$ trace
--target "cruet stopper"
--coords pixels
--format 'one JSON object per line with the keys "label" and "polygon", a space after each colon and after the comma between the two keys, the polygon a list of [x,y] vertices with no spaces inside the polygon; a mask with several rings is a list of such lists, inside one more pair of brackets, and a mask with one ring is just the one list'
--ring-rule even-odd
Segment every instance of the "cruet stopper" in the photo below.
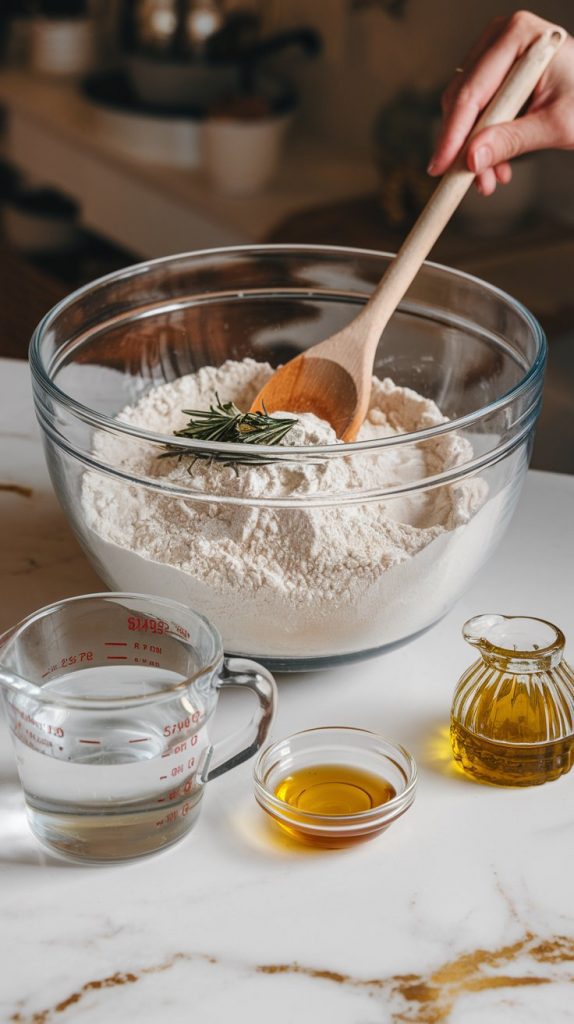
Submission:
{"label": "cruet stopper", "polygon": [[476,616],[465,623],[463,633],[465,640],[479,650],[479,657],[460,678],[453,698],[450,733],[454,758],[463,770],[478,780],[496,785],[519,786],[537,785],[557,778],[570,770],[574,761],[574,672],[564,659],[565,637],[561,630],[548,621],[531,617],[488,614]]}

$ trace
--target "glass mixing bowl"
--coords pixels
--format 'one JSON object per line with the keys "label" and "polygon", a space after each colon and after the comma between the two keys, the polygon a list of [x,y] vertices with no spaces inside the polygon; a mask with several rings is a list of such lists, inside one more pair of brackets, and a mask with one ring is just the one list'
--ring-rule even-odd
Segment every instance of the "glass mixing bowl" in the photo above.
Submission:
{"label": "glass mixing bowl", "polygon": [[[451,607],[492,552],[513,514],[527,466],[541,398],[546,345],[540,326],[523,306],[496,288],[464,273],[426,263],[383,334],[374,372],[435,401],[447,420],[402,435],[312,447],[249,447],[251,457],[299,472],[316,465],[326,481],[342,479],[332,471],[350,459],[363,467],[409,461],[416,467],[408,479],[387,472],[385,485],[373,485],[371,474],[355,474],[353,484],[302,488],[295,493],[246,495],[232,483],[240,472],[206,475],[200,488],[194,475],[183,472],[175,483],[158,472],[158,457],[173,438],[116,419],[118,413],[150,390],[203,367],[248,357],[276,366],[343,327],[355,316],[393,257],[375,252],[316,246],[258,246],[191,253],[140,264],[90,284],[64,300],[45,317],[34,334],[30,354],[36,408],[54,487],[72,526],[96,570],[111,589],[146,592],[183,601],[202,612],[220,629],[227,652],[254,657],[279,670],[309,669],[368,654],[407,639],[435,622]],[[364,518],[374,516],[386,534],[403,536],[423,525],[437,528],[418,549],[386,561],[388,550],[371,528],[369,557],[356,555]],[[191,459],[215,454],[208,442],[180,440]],[[151,551],[140,539],[150,526],[165,543]],[[118,539],[113,529],[132,508],[130,530]],[[230,459],[246,452],[243,444],[218,447]],[[220,545],[208,543],[215,520],[223,531]],[[329,520],[337,518],[338,542],[330,546]],[[249,541],[251,554],[239,572],[235,563]],[[449,458],[438,463],[433,454],[447,446]],[[252,543],[263,523],[261,547]]]}

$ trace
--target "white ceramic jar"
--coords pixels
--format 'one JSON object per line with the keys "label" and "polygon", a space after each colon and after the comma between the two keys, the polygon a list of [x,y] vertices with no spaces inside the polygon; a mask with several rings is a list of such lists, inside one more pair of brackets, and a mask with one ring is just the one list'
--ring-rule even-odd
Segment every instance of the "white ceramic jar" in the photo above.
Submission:
{"label": "white ceramic jar", "polygon": [[249,120],[220,116],[207,119],[203,127],[202,136],[204,165],[211,180],[218,190],[229,195],[244,196],[255,194],[264,188],[272,178],[277,168],[285,135],[291,119],[290,113]]}
{"label": "white ceramic jar", "polygon": [[36,72],[53,76],[72,77],[82,75],[93,69],[96,55],[95,30],[93,21],[88,18],[47,18],[37,17],[32,20],[30,34],[30,67]]}

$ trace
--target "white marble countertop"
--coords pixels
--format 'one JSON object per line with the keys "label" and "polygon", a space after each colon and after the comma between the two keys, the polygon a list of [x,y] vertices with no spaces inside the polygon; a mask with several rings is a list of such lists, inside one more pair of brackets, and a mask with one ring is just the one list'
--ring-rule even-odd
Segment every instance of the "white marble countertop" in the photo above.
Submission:
{"label": "white marble countertop", "polygon": [[[196,830],[174,850],[130,866],[102,868],[66,866],[44,853],[28,831],[7,729],[0,736],[0,1018],[13,1024],[176,1021],[328,1024],[521,1024],[571,1021],[574,972],[573,800],[574,774],[537,789],[508,790],[479,786],[450,770],[445,739],[451,695],[459,674],[472,658],[459,629],[471,614],[487,611],[543,615],[574,638],[574,478],[531,472],[516,516],[500,549],[468,594],[439,625],[407,646],[373,660],[320,674],[280,678],[280,706],[273,737],[318,724],[350,724],[372,728],[408,746],[420,765],[419,794],[411,811],[379,838],[348,851],[315,852],[293,845],[271,830],[252,797],[250,763],[210,784]],[[26,364],[0,360],[0,536],[2,581],[0,631],[40,605],[100,586],[67,527],[50,486],[34,422]],[[223,713],[226,728],[241,713],[232,700]]]}

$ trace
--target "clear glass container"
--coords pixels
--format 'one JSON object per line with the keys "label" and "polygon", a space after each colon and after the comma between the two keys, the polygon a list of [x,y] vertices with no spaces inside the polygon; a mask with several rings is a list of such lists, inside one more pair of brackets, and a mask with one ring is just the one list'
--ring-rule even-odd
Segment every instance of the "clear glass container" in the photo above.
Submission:
{"label": "clear glass container", "polygon": [[454,695],[451,716],[451,741],[455,759],[465,771],[481,781],[499,785],[528,786],[550,781],[569,771],[574,761],[574,673],[563,657],[565,642],[564,634],[551,623],[537,618],[493,615],[480,615],[468,621],[463,628],[464,639],[479,650],[480,656],[461,677]]}
{"label": "clear glass container", "polygon": [[343,848],[376,836],[406,812],[414,801],[417,781],[416,765],[410,754],[403,748],[370,731],[358,728],[333,726],[305,730],[278,741],[262,751],[254,765],[254,788],[257,802],[276,824],[292,838],[316,847]]}
{"label": "clear glass container", "polygon": [[[226,652],[256,658],[275,670],[305,670],[375,653],[411,637],[440,619],[460,596],[497,545],[513,513],[528,464],[540,404],[546,346],[540,327],[524,307],[497,289],[466,274],[433,264],[425,264],[385,331],[376,358],[375,373],[434,401],[446,419],[400,435],[311,447],[250,447],[250,456],[282,464],[301,476],[311,464],[320,468],[321,485],[281,496],[263,488],[256,496],[240,493],[233,472],[200,489],[185,470],[176,483],[159,474],[157,457],[173,439],[116,418],[120,411],[157,387],[206,366],[247,357],[276,366],[348,324],[368,298],[392,257],[368,251],[310,246],[258,246],[186,254],[137,265],[90,284],[64,300],[45,317],[35,333],[30,352],[35,404],[53,484],[70,522],[93,565],[110,588],[152,593],[181,601],[203,612],[221,632]],[[94,525],[86,490],[106,505],[111,522],[138,504],[141,520],[153,520],[176,546],[187,537],[185,565],[174,565],[143,544],[138,529],[128,543],[119,543]],[[410,557],[398,557],[387,567],[382,528],[374,524],[368,565],[356,556],[354,541],[365,518],[417,530],[419,512],[437,533]],[[399,460],[416,466],[408,480],[393,479],[380,487],[367,482],[367,467]],[[228,523],[220,544],[212,547],[208,567],[198,549],[206,535],[206,521]],[[364,469],[344,486],[331,484],[344,460],[358,460]],[[215,452],[208,442],[180,439],[190,456]],[[251,543],[248,568],[232,574],[243,548],[227,549],[238,538],[238,545]],[[344,543],[329,546],[327,518],[335,513]],[[265,565],[257,540],[259,523],[266,523],[267,559],[279,566]],[[219,444],[216,453],[239,456],[245,447]],[[289,562],[292,583],[284,586],[284,562]],[[450,454],[437,465],[436,453],[446,447]],[[256,587],[247,579],[256,565]],[[445,519],[445,502],[455,513]]]}
{"label": "clear glass container", "polygon": [[[207,620],[174,601],[138,594],[84,594],[37,610],[0,637],[0,686],[32,832],[50,851],[82,863],[120,862],[164,850],[187,835],[199,816],[206,783],[250,758],[265,740],[276,706],[276,687],[270,673],[246,659],[224,659],[219,636]],[[246,727],[212,744],[209,738],[221,691],[231,688],[252,691],[258,704]]]}

